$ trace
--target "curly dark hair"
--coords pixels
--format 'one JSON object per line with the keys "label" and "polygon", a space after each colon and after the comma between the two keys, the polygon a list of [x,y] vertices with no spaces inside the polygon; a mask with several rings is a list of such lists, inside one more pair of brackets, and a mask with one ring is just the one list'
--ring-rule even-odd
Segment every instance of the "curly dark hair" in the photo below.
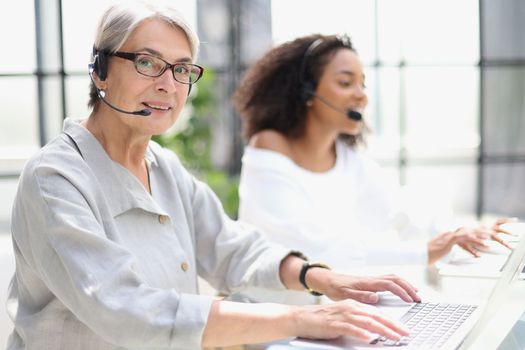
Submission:
{"label": "curly dark hair", "polygon": [[[247,140],[255,134],[266,129],[275,130],[289,137],[294,138],[302,136],[304,132],[306,119],[306,102],[310,96],[305,91],[305,84],[308,84],[308,88],[314,91],[326,66],[339,49],[346,49],[355,50],[348,36],[327,36],[316,34],[298,38],[280,45],[270,50],[246,72],[233,96],[233,103],[243,122],[242,133],[243,138]],[[369,129],[364,125],[361,132],[357,135],[339,135],[352,147],[364,142],[363,132]]]}

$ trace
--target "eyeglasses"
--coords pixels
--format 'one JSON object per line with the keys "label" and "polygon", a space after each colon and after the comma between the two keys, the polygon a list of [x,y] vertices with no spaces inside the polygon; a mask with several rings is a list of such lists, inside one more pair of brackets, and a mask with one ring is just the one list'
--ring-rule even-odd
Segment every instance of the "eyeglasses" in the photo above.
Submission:
{"label": "eyeglasses", "polygon": [[199,80],[203,74],[204,68],[196,64],[184,63],[177,63],[171,64],[160,58],[155,56],[143,53],[115,52],[113,55],[133,62],[137,72],[143,75],[151,77],[160,77],[167,69],[171,69],[174,79],[178,82],[191,85]]}

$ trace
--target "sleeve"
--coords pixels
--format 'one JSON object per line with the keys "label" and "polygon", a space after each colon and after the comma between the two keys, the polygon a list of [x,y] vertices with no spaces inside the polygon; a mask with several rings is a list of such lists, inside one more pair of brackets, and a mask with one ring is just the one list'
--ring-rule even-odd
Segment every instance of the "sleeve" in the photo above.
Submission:
{"label": "sleeve", "polygon": [[268,289],[281,290],[286,289],[280,280],[279,271],[280,263],[291,251],[282,246],[271,243],[254,226],[231,220],[225,213],[219,200],[210,188],[205,184],[193,178],[194,191],[193,196],[193,204],[196,239],[196,246],[199,274],[218,290],[227,294],[232,294],[248,287],[260,287]]}
{"label": "sleeve", "polygon": [[[267,162],[252,160],[243,163],[240,186],[240,219],[262,228],[269,240],[303,252],[312,260],[322,260],[339,269],[365,264],[413,263],[426,262],[426,245],[420,241],[402,242],[388,226],[385,219],[393,208],[386,187],[376,182],[359,184],[368,188],[359,200],[359,206],[367,209],[366,214],[375,214],[375,218],[371,216],[360,218],[364,221],[375,220],[380,216],[382,224],[378,225],[376,221],[372,221],[374,229],[362,229],[366,226],[355,223],[349,223],[348,227],[334,227],[322,222],[309,204],[316,200],[308,195],[284,164],[274,164],[270,166]],[[364,197],[368,203],[361,203]],[[361,210],[357,216],[364,214]]]}
{"label": "sleeve", "polygon": [[27,262],[55,297],[62,303],[84,324],[106,341],[127,348],[200,348],[202,335],[211,305],[211,297],[183,294],[171,289],[161,289],[150,287],[134,270],[134,256],[124,248],[106,237],[100,215],[90,199],[92,195],[79,181],[50,166],[39,166],[23,176],[13,213],[13,236]]}

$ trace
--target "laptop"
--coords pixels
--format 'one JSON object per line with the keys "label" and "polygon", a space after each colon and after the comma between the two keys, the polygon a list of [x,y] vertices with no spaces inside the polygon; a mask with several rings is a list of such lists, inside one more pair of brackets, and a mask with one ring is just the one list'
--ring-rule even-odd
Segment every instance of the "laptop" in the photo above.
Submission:
{"label": "laptop", "polygon": [[497,350],[521,350],[525,349],[525,312],[523,312],[519,319],[515,323],[511,329],[499,345]]}
{"label": "laptop", "polygon": [[456,349],[460,348],[468,349],[481,333],[505,296],[523,268],[525,255],[525,226],[521,223],[508,225],[510,231],[521,234],[522,238],[511,253],[486,303],[477,304],[469,302],[465,303],[427,303],[415,304],[399,318],[411,331],[410,338],[405,338],[398,342],[394,342],[378,337],[369,344],[364,343],[349,337],[340,337],[334,340],[310,340],[297,338],[290,341],[290,345],[302,349],[368,349],[380,347],[393,347],[405,349]]}

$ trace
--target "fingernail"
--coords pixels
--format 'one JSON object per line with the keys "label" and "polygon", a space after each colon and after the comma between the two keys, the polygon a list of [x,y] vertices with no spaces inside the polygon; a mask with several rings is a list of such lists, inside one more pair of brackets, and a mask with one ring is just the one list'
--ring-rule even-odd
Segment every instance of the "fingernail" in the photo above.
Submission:
{"label": "fingernail", "polygon": [[403,336],[397,333],[393,333],[391,337],[390,338],[397,341],[401,339],[402,337]]}
{"label": "fingernail", "polygon": [[377,303],[379,299],[379,298],[377,294],[370,294],[368,297],[368,302],[371,303]]}

